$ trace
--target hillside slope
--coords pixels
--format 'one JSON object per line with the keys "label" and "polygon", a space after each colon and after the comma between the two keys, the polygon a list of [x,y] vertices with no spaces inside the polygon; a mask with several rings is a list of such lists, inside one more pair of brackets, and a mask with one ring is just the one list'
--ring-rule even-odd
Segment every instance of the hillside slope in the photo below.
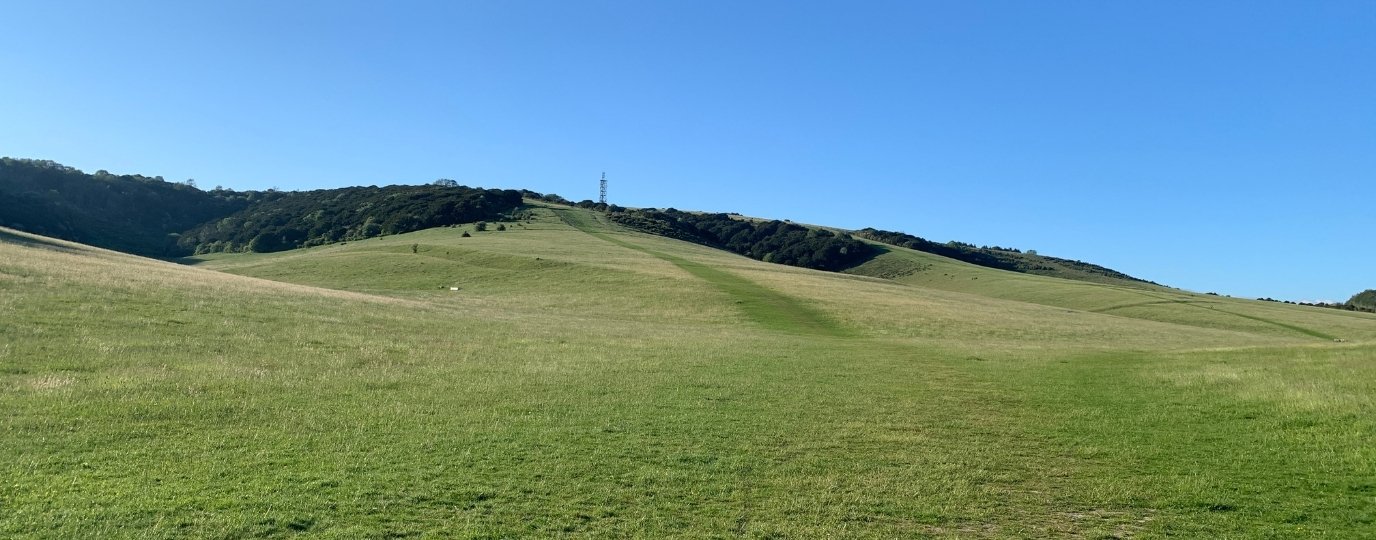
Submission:
{"label": "hillside slope", "polygon": [[1150,287],[1158,284],[1101,266],[1081,261],[1041,255],[1032,250],[1024,251],[1012,248],[994,247],[980,247],[960,242],[938,243],[904,233],[867,228],[854,232],[857,236],[877,242],[949,258],[985,267],[1022,273],[1082,281],[1140,287]]}
{"label": "hillside slope", "polygon": [[[12,231],[0,235],[0,434],[0,535],[7,538],[432,537],[851,537],[855,538],[1198,537],[1357,537],[1367,529],[1376,464],[1376,343],[1337,343],[1272,325],[1240,328],[1157,321],[996,296],[1029,293],[1015,282],[964,291],[768,264],[705,247],[620,229],[596,213],[551,206],[501,231],[444,228],[276,253],[208,255],[195,267],[178,266]],[[1082,306],[1113,307],[1112,288],[1076,284]],[[1175,317],[1199,308],[1164,304],[1159,308]],[[1326,318],[1301,321],[1307,328],[1329,328]]]}
{"label": "hillside slope", "polygon": [[[1200,318],[1189,305],[1179,305],[1161,317],[1126,317],[1122,312],[1098,313],[1092,310],[1147,299],[1136,290],[993,270],[916,252],[939,263],[974,271],[991,285],[1005,279],[1005,289],[945,287],[908,287],[912,280],[868,279],[766,263],[703,246],[622,228],[598,212],[554,207],[534,210],[532,223],[510,223],[507,231],[470,232],[472,238],[461,237],[465,229],[439,229],[273,255],[205,257],[205,267],[235,273],[318,286],[406,297],[447,297],[449,286],[462,286],[462,297],[502,297],[542,303],[586,303],[578,309],[637,318],[677,315],[663,306],[687,309],[711,299],[715,320],[733,325],[750,322],[749,309],[757,297],[743,298],[738,286],[713,283],[738,277],[758,288],[787,295],[795,304],[834,320],[847,332],[868,336],[941,341],[955,347],[1043,347],[1049,344],[1072,348],[1199,347],[1331,340],[1264,324],[1220,324]],[[1037,299],[1055,299],[1078,286],[1095,301],[1079,305]],[[1350,338],[1376,335],[1376,325],[1358,326]],[[618,283],[601,295],[588,295],[590,285]],[[706,267],[728,276],[695,276],[696,267]],[[575,317],[584,315],[576,310],[563,313]],[[747,309],[729,309],[739,301]],[[1036,294],[1020,295],[1021,286]],[[644,305],[653,298],[656,310]]]}
{"label": "hillside slope", "polygon": [[[465,222],[516,217],[523,205],[523,195],[533,204],[568,204],[560,196],[527,191],[471,188],[443,178],[432,184],[353,187],[297,192],[265,191],[199,190],[192,181],[177,183],[136,175],[89,174],[48,160],[0,158],[0,225],[146,256],[169,258],[196,253],[253,251],[269,252],[407,232]],[[881,251],[843,231],[776,220],[761,220],[725,214],[648,209],[630,209],[584,201],[578,207],[607,211],[612,221],[653,234],[687,240],[780,264],[837,271],[858,265]],[[939,244],[902,233],[864,229],[855,235],[1000,269],[1102,283],[1140,285],[1150,283],[1097,265],[1013,250],[980,248],[957,242]]]}
{"label": "hillside slope", "polygon": [[905,248],[892,247],[890,251],[846,272],[857,275],[879,277],[910,285],[1119,316],[1200,327],[1325,340],[1363,340],[1375,337],[1372,326],[1376,315],[1199,294],[1158,286],[1137,284],[1129,286],[1068,280],[991,269]]}

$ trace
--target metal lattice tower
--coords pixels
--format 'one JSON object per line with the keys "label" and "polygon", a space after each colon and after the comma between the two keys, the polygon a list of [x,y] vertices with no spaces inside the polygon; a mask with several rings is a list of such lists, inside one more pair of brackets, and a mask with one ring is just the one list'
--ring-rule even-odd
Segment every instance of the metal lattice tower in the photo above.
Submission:
{"label": "metal lattice tower", "polygon": [[604,205],[606,204],[607,188],[607,180],[604,171],[600,181],[600,192],[599,203]]}

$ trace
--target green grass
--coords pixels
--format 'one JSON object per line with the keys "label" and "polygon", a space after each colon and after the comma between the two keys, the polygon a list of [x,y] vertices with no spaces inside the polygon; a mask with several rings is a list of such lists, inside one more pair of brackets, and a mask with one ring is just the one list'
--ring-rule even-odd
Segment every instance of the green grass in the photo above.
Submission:
{"label": "green grass", "polygon": [[848,272],[860,275],[889,278],[897,282],[932,289],[962,292],[990,297],[1190,326],[1242,331],[1252,333],[1330,341],[1334,339],[1357,340],[1376,339],[1375,317],[1367,314],[1198,294],[1156,286],[1129,286],[1089,283],[994,270],[903,248],[890,247],[888,252]]}
{"label": "green grass", "polygon": [[622,247],[642,252],[672,264],[727,294],[741,311],[753,321],[763,327],[768,329],[815,335],[843,336],[845,331],[821,313],[796,299],[767,288],[726,271],[681,257],[655,251],[603,232],[609,224],[597,219],[594,214],[563,209],[555,209],[554,213],[563,221],[585,233]]}
{"label": "green grass", "polygon": [[[0,537],[68,538],[745,537],[1364,538],[1376,532],[1376,318],[1192,295],[1166,290],[1134,291],[1051,280],[1029,283],[982,272],[945,286],[787,268],[611,227],[578,209],[540,210],[534,220],[462,238],[459,229],[442,229],[276,254],[211,256],[195,267],[177,266],[9,232],[0,245]],[[1350,339],[1340,344],[1277,324]]]}

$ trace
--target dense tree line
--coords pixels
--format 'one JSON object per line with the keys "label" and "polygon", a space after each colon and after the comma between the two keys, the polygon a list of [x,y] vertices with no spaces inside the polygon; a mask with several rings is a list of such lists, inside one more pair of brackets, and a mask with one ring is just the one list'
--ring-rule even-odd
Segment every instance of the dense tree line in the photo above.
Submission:
{"label": "dense tree line", "polygon": [[44,235],[135,254],[158,257],[179,255],[183,250],[178,245],[178,234],[200,224],[246,208],[262,195],[254,192],[240,193],[225,190],[203,191],[195,187],[193,182],[175,183],[139,175],[113,175],[103,170],[90,174],[50,161],[7,158],[0,158],[0,225]]}
{"label": "dense tree line", "polygon": [[756,222],[733,218],[727,214],[690,213],[671,209],[661,210],[652,209],[634,210],[621,209],[607,214],[612,221],[640,230],[735,252],[758,260],[821,270],[838,271],[860,264],[876,255],[878,251],[872,246],[849,236],[822,229],[808,228],[780,221]]}
{"label": "dense tree line", "polygon": [[1154,283],[1107,268],[1082,261],[1040,255],[1031,250],[1025,252],[1016,248],[994,247],[979,247],[968,243],[953,241],[945,243],[938,243],[905,233],[866,228],[855,232],[856,236],[946,257],[985,267],[1024,273],[1065,277],[1065,270],[1108,278],[1150,284]]}
{"label": "dense tree line", "polygon": [[514,190],[480,189],[442,183],[421,186],[407,185],[356,187],[284,193],[235,213],[196,227],[181,236],[179,246],[199,253],[225,251],[270,252],[390,234],[397,234],[434,227],[486,220],[498,220],[510,215],[522,206],[522,192]]}
{"label": "dense tree line", "polygon": [[358,187],[304,192],[201,190],[190,180],[180,183],[139,175],[114,175],[102,170],[91,174],[50,161],[0,158],[0,225],[44,235],[145,256],[170,257],[215,251],[276,251],[336,241],[407,232],[430,227],[502,218],[522,206],[522,195],[555,202],[568,202],[560,197],[525,191],[468,188],[446,178],[424,186]]}

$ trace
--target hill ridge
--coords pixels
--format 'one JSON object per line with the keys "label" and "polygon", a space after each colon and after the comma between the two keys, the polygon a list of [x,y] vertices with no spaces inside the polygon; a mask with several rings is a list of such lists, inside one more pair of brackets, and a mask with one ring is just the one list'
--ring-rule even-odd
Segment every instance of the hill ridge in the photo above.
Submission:
{"label": "hill ridge", "polygon": [[[770,262],[825,270],[898,278],[917,269],[903,266],[879,271],[872,262],[889,246],[908,248],[991,268],[1097,283],[1114,283],[1152,288],[1160,285],[1095,264],[1002,247],[981,247],[954,241],[941,244],[905,233],[866,228],[850,232],[823,226],[802,226],[786,220],[739,219],[731,214],[648,209],[631,209],[588,201],[573,204],[559,196],[528,191],[469,188],[449,179],[425,185],[351,187],[296,192],[264,191],[200,190],[190,181],[178,183],[136,175],[89,174],[51,161],[2,158],[0,170],[0,225],[146,256],[173,258],[195,252],[244,251],[265,252],[408,232],[435,226],[452,226],[476,220],[515,219],[533,204],[562,204],[606,212],[612,220],[642,231],[688,240]],[[1367,295],[1357,294],[1346,303],[1321,307],[1374,311]]]}

